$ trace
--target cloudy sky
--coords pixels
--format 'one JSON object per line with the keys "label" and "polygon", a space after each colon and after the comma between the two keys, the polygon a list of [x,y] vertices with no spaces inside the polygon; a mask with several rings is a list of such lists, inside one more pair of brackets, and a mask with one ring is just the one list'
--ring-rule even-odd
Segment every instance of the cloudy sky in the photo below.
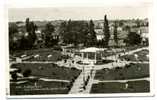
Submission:
{"label": "cloudy sky", "polygon": [[61,8],[63,7],[45,8],[9,8],[8,12],[9,20],[10,21],[23,21],[28,17],[32,20],[66,20],[70,19],[75,20],[87,20],[91,19],[95,20],[103,19],[104,14],[107,14],[109,20],[110,19],[124,19],[141,18],[148,18],[149,6],[144,6],[140,5],[142,6],[126,6],[110,7],[112,6],[104,7],[67,7]]}

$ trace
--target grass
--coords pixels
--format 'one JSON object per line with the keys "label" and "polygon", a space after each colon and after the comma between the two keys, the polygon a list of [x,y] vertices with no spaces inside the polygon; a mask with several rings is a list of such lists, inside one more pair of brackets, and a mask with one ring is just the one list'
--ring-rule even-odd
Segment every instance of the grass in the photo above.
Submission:
{"label": "grass", "polygon": [[124,68],[120,67],[117,67],[113,69],[110,69],[106,68],[96,71],[95,79],[102,80],[119,80],[130,79],[141,78],[145,77],[149,77],[149,64],[135,64],[131,63],[130,65],[126,65]]}
{"label": "grass", "polygon": [[[120,59],[124,59],[128,61],[149,61],[149,58],[146,56],[150,53],[149,52],[148,50],[143,50],[136,52],[130,55],[125,55],[120,57]],[[138,59],[135,58],[134,54],[137,54],[138,55]]]}
{"label": "grass", "polygon": [[36,81],[36,87],[35,84],[34,86],[35,82],[34,80],[27,80],[27,82],[25,83],[20,84],[12,83],[10,85],[10,94],[13,95],[32,95],[47,94],[67,94],[69,90],[68,87],[70,85],[69,83],[61,82],[46,82],[39,80],[41,81]]}
{"label": "grass", "polygon": [[[68,59],[70,57],[62,55],[61,52],[62,51],[57,51],[52,48],[46,48],[44,49],[30,50],[24,50],[26,51],[21,50],[23,51],[18,51],[13,54],[13,56],[17,57],[21,57],[23,55],[30,56],[30,58],[23,61],[56,61],[64,59]],[[38,55],[40,56],[36,58],[33,56]],[[48,55],[52,55],[52,56],[48,58]]]}
{"label": "grass", "polygon": [[[69,57],[70,56],[62,55],[61,54],[56,52],[56,54],[54,51],[53,53],[49,53],[39,54],[41,56],[37,58],[32,57],[29,59],[23,61],[59,61],[63,59],[68,59]],[[50,54],[53,56],[48,58],[47,56],[50,55]]]}
{"label": "grass", "polygon": [[25,54],[26,55],[28,56],[37,54],[48,53],[52,53],[54,51],[53,48],[42,48],[44,49],[40,49],[28,50],[23,50],[17,51],[13,53],[13,56],[20,57],[20,56]]}
{"label": "grass", "polygon": [[128,88],[125,88],[125,84],[127,83],[113,82],[101,82],[97,84],[93,84],[92,86],[91,93],[138,93],[149,92],[150,90],[150,82],[148,81],[142,80],[140,81],[131,81],[127,82],[128,86]]}
{"label": "grass", "polygon": [[17,63],[19,64],[14,64],[10,67],[12,68],[16,68],[21,69],[22,73],[26,70],[29,69],[31,70],[31,76],[37,76],[35,77],[45,78],[56,79],[71,80],[77,78],[77,77],[80,73],[81,71],[75,68],[72,68],[60,67],[55,64],[51,63],[46,64],[42,63]]}
{"label": "grass", "polygon": [[149,61],[149,58],[146,56],[150,53],[149,52],[148,50],[141,50],[141,51],[134,53],[137,54],[139,56],[139,58],[138,56],[139,61]]}
{"label": "grass", "polygon": [[[30,69],[31,71],[31,75],[29,76],[33,76],[37,77],[32,79],[28,78],[18,79],[19,80],[15,81],[10,80],[10,94],[13,95],[31,95],[48,94],[67,94],[69,91],[72,85],[71,81],[72,82],[73,81],[77,78],[81,71],[73,67],[72,68],[60,67],[55,64],[51,63],[46,64],[42,63],[34,63],[36,64],[28,63],[17,63],[19,64],[14,64],[10,67],[13,68],[21,69],[21,73],[23,73],[25,70]],[[47,81],[37,80],[40,78],[57,79],[65,80],[69,80],[70,82],[63,82]],[[25,83],[17,84],[17,82],[23,82],[21,81],[26,81]],[[36,85],[35,87],[35,83],[36,81]]]}
{"label": "grass", "polygon": [[136,50],[136,49],[144,47],[145,46],[136,45],[134,46],[128,46],[124,47],[126,51]]}

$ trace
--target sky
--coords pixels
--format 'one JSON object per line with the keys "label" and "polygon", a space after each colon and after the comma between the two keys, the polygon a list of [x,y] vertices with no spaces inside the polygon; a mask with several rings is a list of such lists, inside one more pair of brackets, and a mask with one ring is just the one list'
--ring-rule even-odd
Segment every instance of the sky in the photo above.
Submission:
{"label": "sky", "polygon": [[137,18],[141,19],[148,18],[149,8],[149,6],[144,6],[140,5],[142,6],[118,6],[113,7],[109,6],[105,7],[53,7],[55,8],[50,7],[46,8],[9,8],[8,10],[8,14],[9,20],[10,22],[15,21],[24,21],[28,16],[30,19],[31,20],[41,20],[39,21],[48,20],[69,20],[67,19],[76,20],[91,20],[89,19],[98,20],[103,19],[104,15],[107,14],[109,20],[110,19],[130,19]]}

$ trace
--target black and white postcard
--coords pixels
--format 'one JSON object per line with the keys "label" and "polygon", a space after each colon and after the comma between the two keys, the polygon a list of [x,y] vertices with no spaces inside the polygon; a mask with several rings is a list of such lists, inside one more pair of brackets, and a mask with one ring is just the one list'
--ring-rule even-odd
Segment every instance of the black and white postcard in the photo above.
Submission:
{"label": "black and white postcard", "polygon": [[151,3],[142,3],[136,4],[135,3],[129,4],[123,4],[119,5],[113,4],[101,6],[97,5],[93,6],[59,6],[37,7],[9,7],[8,10],[8,53],[8,83],[7,94],[9,98],[14,97],[26,97],[36,96],[37,98],[42,97],[83,97],[128,96],[152,96],[152,76],[150,62],[150,51],[149,47],[150,43],[150,32],[152,32],[150,26]]}

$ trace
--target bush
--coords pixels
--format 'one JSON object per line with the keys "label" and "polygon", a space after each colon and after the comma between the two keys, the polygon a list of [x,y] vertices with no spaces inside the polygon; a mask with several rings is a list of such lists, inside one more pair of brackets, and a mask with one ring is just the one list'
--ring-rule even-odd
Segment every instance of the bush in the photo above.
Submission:
{"label": "bush", "polygon": [[131,66],[132,65],[128,64],[124,66],[127,68],[130,68]]}
{"label": "bush", "polygon": [[24,78],[25,77],[29,77],[31,74],[31,70],[30,69],[26,69],[23,73]]}
{"label": "bush", "polygon": [[123,68],[121,67],[116,67],[115,70],[117,70],[117,71]]}
{"label": "bush", "polygon": [[68,59],[71,58],[67,55],[62,55],[61,58],[64,59]]}
{"label": "bush", "polygon": [[71,71],[72,69],[73,71],[78,69],[74,68],[76,67],[71,67]]}
{"label": "bush", "polygon": [[53,49],[58,51],[62,51],[62,48],[59,46],[54,46]]}
{"label": "bush", "polygon": [[16,81],[18,77],[16,73],[12,73],[11,76],[14,81]]}

